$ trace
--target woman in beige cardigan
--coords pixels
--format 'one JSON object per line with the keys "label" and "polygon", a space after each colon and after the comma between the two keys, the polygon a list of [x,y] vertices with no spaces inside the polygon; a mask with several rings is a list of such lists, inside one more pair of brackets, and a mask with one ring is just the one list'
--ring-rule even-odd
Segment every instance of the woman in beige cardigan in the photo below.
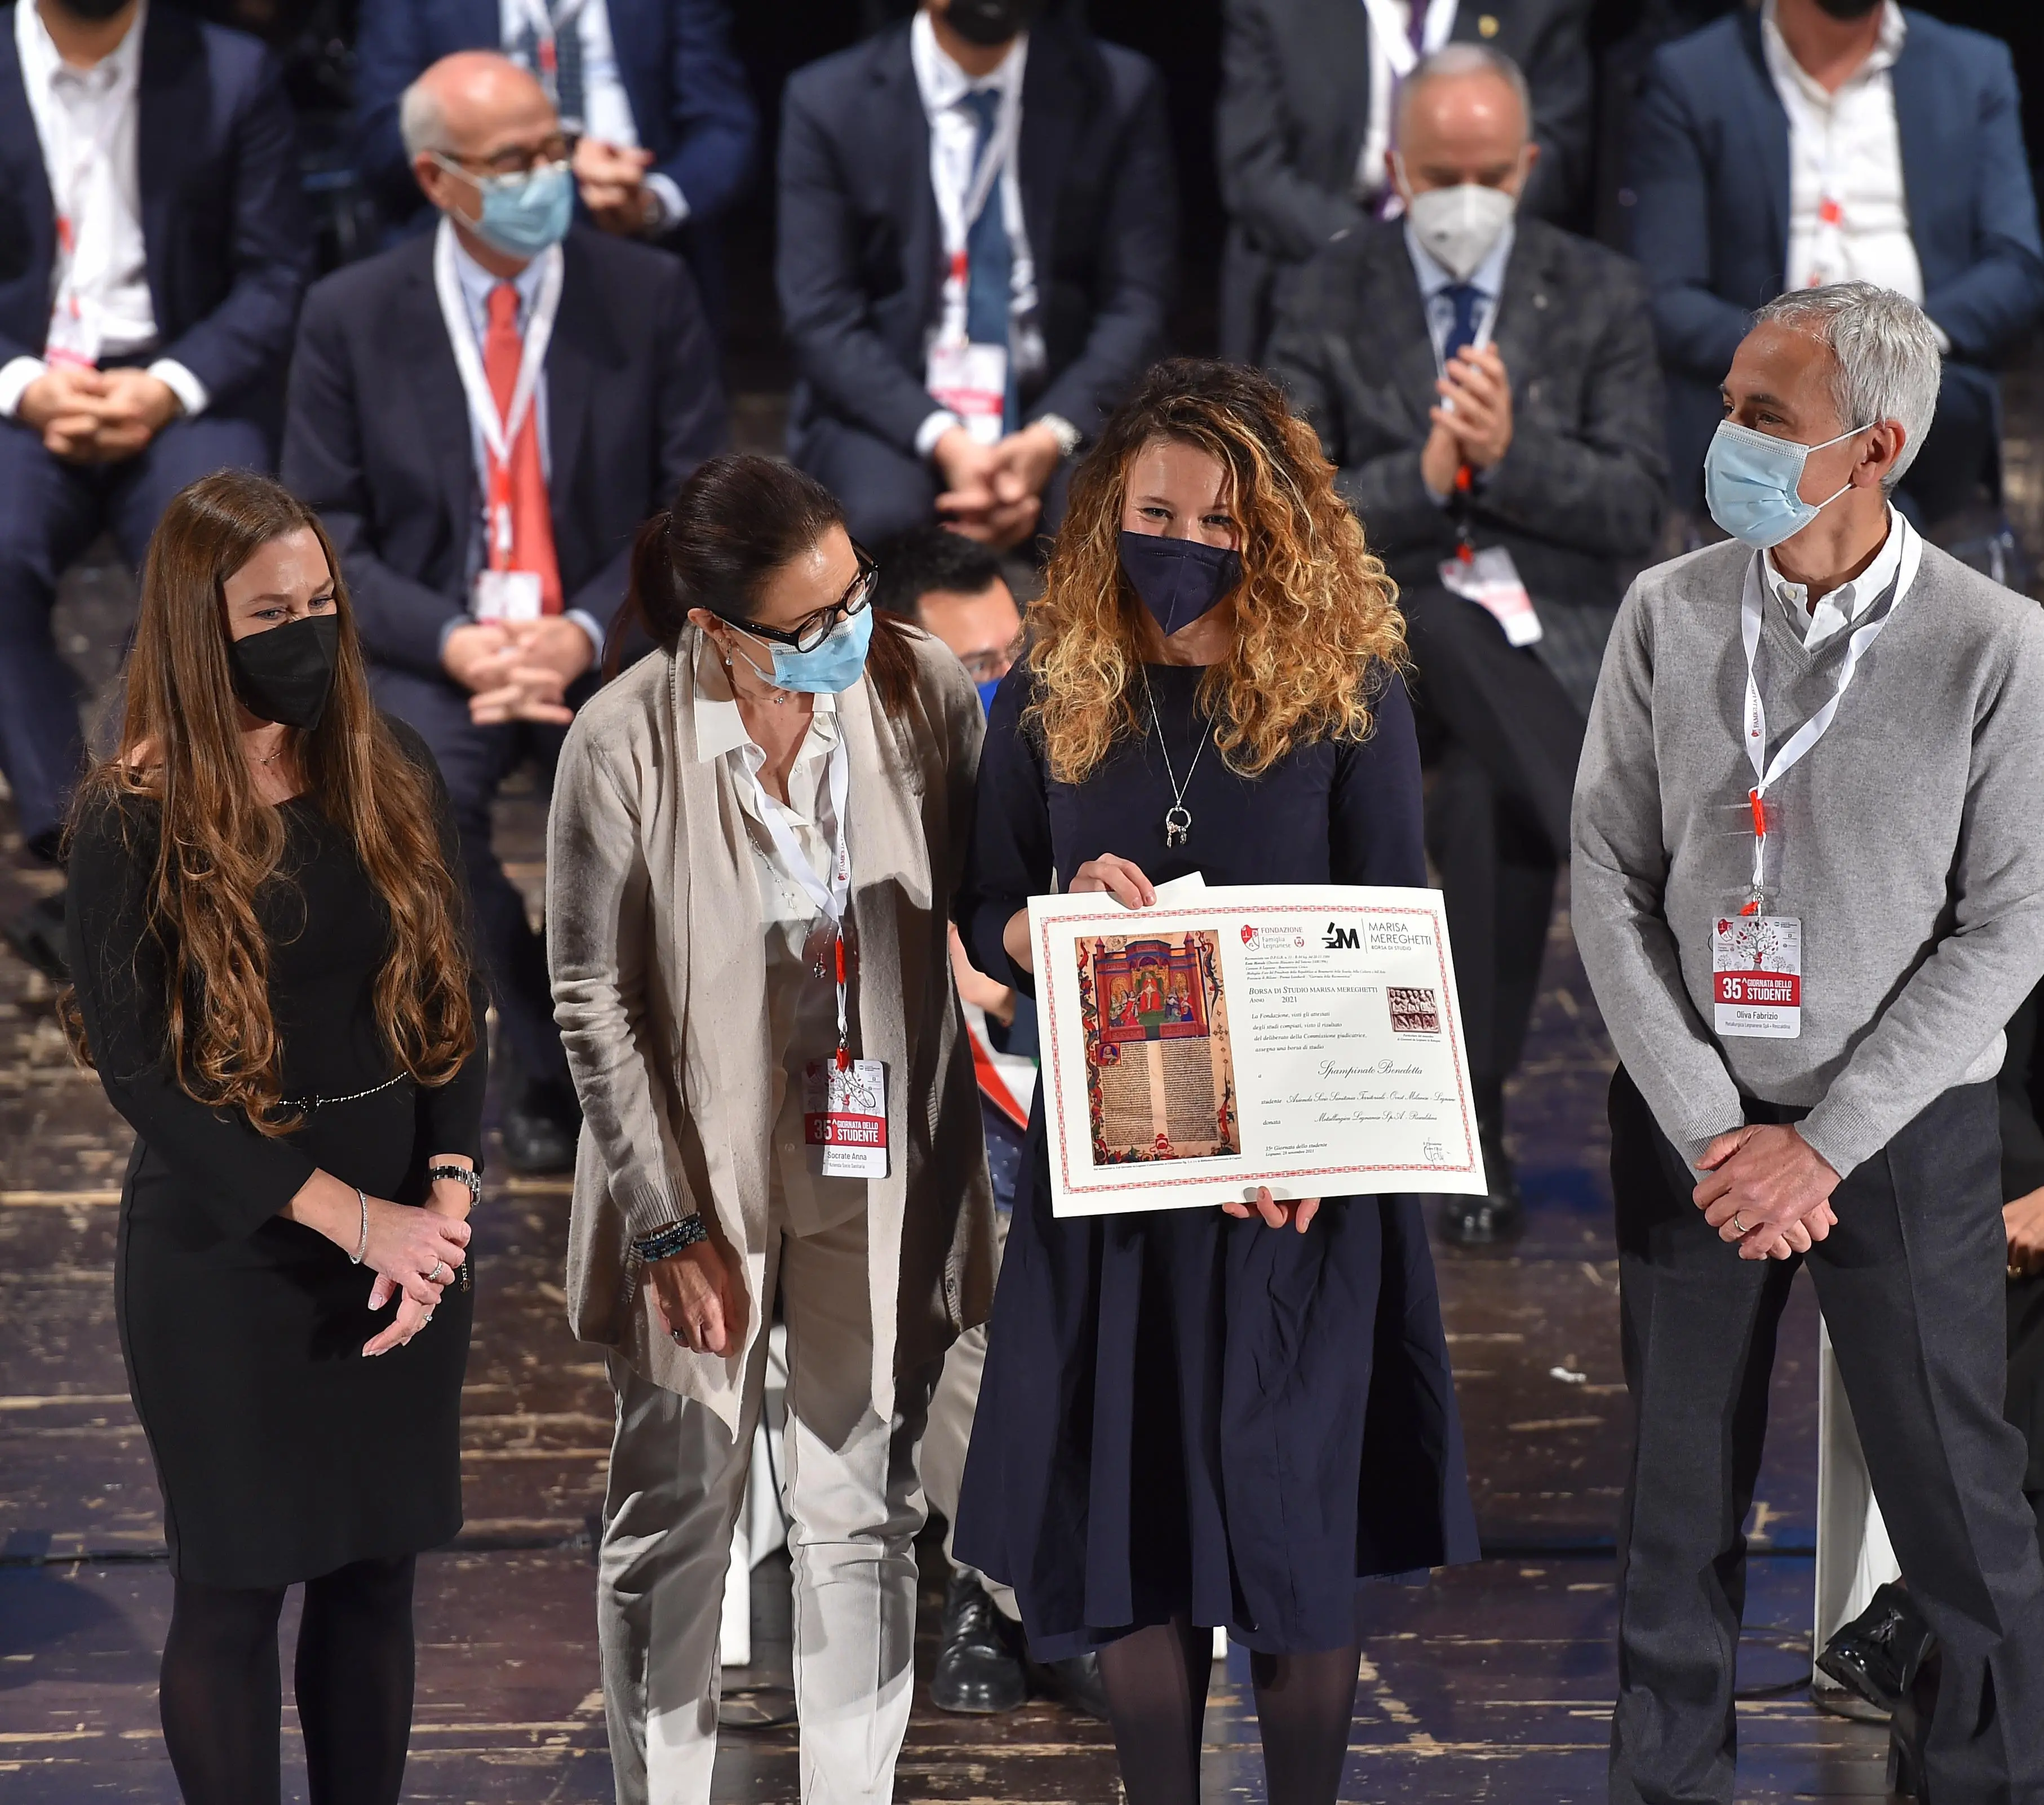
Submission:
{"label": "woman in beige cardigan", "polygon": [[777,1298],[790,1335],[785,1497],[793,1522],[794,1668],[805,1799],[887,1799],[910,1705],[916,1572],[911,1544],[924,1515],[914,1459],[931,1386],[949,1342],[988,1313],[992,1224],[974,1076],[951,980],[946,924],[968,835],[982,718],[971,682],[943,646],[870,607],[873,571],[828,492],[783,463],[735,455],[704,465],[643,533],[633,559],[632,605],[659,647],[586,705],[568,735],[556,778],[548,858],[549,941],[557,1013],[583,1111],[568,1261],[569,1316],[578,1336],[605,1346],[618,1411],[599,1561],[599,1631],[617,1797],[627,1805],[707,1801],[716,1741],[718,1620],[731,1535],[762,1397],[766,1331]]}

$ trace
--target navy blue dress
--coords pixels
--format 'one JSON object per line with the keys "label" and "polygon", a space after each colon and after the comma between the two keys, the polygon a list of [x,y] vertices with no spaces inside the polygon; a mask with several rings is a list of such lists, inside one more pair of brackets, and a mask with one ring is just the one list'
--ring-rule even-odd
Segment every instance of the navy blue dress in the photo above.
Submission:
{"label": "navy blue dress", "polygon": [[[1459,1426],[1430,1252],[1417,1203],[1409,1197],[1328,1199],[1305,1235],[1202,1209],[1059,1220],[1052,1215],[1040,1086],[998,1288],[955,1539],[956,1557],[1016,1589],[1034,1654],[1058,1659],[1181,1613],[1258,1650],[1282,1653],[1342,1647],[1355,1641],[1358,1581],[1477,1557]],[[1014,912],[1103,853],[1130,858],[1155,882],[1201,871],[1207,881],[1424,885],[1420,781],[1410,701],[1394,676],[1376,699],[1376,730],[1365,743],[1321,743],[1296,751],[1258,779],[1238,778],[1209,745],[1186,789],[1193,824],[1186,846],[1166,849],[1162,821],[1173,798],[1155,734],[1121,741],[1083,785],[1057,783],[1020,720],[1030,677],[1018,666],[994,699],[979,774],[976,830],[960,917],[975,965],[1029,988],[1002,948],[1002,927]],[[1151,666],[1147,671],[1175,770],[1183,778],[1206,730],[1196,667]]]}

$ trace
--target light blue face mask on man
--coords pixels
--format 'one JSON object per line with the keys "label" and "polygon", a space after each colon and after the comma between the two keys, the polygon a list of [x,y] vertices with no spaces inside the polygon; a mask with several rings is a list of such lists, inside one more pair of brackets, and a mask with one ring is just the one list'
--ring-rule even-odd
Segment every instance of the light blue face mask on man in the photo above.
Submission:
{"label": "light blue face mask on man", "polygon": [[474,184],[482,202],[480,218],[467,224],[489,245],[509,256],[531,258],[562,240],[572,220],[575,190],[569,166],[565,163],[548,163],[517,175],[478,176],[441,157],[443,165]]}
{"label": "light blue face mask on man", "polygon": [[1800,498],[1800,485],[1809,454],[1853,437],[1869,428],[1855,428],[1815,446],[1777,438],[1723,419],[1707,451],[1704,470],[1706,501],[1711,516],[1724,531],[1747,544],[1763,550],[1779,544],[1810,524],[1821,510],[1852,486],[1850,482],[1821,503],[1812,504]]}
{"label": "light blue face mask on man", "polygon": [[745,654],[763,679],[784,690],[813,693],[840,693],[857,682],[865,667],[873,628],[873,611],[870,605],[839,623],[820,645],[808,651],[770,641],[772,672],[770,677]]}

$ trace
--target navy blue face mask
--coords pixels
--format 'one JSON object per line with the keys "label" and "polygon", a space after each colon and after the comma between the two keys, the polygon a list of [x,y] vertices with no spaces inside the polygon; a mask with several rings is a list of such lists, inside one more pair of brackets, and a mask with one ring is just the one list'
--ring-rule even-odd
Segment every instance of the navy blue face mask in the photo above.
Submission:
{"label": "navy blue face mask", "polygon": [[1226,599],[1241,583],[1243,574],[1239,554],[1230,548],[1210,546],[1193,540],[1167,538],[1122,530],[1120,534],[1120,559],[1122,569],[1166,637],[1189,624]]}

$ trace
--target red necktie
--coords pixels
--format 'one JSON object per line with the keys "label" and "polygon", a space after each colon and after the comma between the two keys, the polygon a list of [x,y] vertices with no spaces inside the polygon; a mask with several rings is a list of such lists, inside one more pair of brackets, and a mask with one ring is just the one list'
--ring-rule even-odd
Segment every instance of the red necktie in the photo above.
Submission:
{"label": "red necktie", "polygon": [[[563,600],[553,537],[548,491],[540,459],[535,405],[528,405],[510,449],[508,470],[490,458],[490,568],[537,572],[540,579],[543,613],[551,615],[562,612]],[[523,352],[523,339],[517,325],[518,294],[513,283],[501,281],[492,288],[488,297],[489,322],[483,351],[484,367],[501,421],[508,417]],[[510,528],[509,544],[504,540],[500,522],[507,509]]]}

